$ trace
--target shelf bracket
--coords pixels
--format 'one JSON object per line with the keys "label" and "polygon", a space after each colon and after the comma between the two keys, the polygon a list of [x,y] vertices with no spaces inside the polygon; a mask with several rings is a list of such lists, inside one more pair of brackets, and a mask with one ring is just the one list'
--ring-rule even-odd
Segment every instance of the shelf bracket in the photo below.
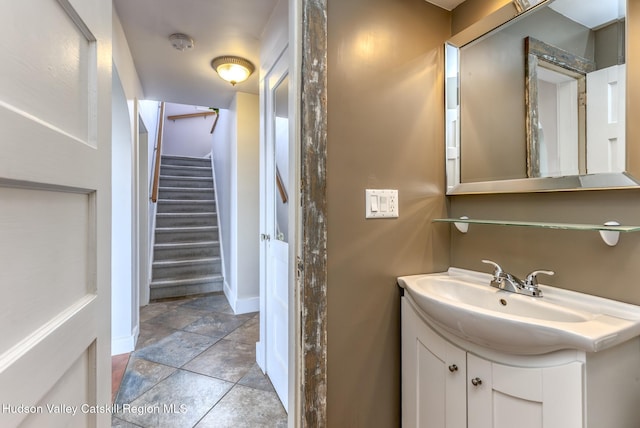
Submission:
{"label": "shelf bracket", "polygon": [[[469,223],[459,222],[454,222],[455,227],[462,233],[468,233]],[[463,220],[467,220],[470,218],[467,216],[461,216],[460,219]]]}
{"label": "shelf bracket", "polygon": [[[599,232],[602,239],[608,246],[616,246],[619,240],[620,232],[617,231],[601,230]],[[604,226],[620,226],[620,223],[616,221],[608,221],[604,223]]]}

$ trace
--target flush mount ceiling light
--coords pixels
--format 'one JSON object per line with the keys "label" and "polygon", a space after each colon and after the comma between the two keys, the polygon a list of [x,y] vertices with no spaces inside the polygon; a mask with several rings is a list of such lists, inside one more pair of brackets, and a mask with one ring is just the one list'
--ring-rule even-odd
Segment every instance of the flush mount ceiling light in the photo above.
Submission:
{"label": "flush mount ceiling light", "polygon": [[169,40],[174,48],[181,51],[190,50],[194,48],[194,40],[186,34],[178,33],[174,33],[169,36]]}
{"label": "flush mount ceiling light", "polygon": [[254,65],[249,61],[243,58],[235,56],[221,56],[212,60],[211,65],[212,67],[223,80],[227,81],[233,85],[244,81],[252,74],[255,69]]}

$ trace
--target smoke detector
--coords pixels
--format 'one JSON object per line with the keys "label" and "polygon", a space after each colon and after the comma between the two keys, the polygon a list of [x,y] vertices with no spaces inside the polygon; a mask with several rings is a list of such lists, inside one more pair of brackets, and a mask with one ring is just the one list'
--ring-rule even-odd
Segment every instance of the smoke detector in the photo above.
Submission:
{"label": "smoke detector", "polygon": [[194,48],[195,43],[193,39],[187,35],[182,33],[175,33],[171,35],[170,34],[169,39],[171,43],[174,48],[181,51],[190,50]]}

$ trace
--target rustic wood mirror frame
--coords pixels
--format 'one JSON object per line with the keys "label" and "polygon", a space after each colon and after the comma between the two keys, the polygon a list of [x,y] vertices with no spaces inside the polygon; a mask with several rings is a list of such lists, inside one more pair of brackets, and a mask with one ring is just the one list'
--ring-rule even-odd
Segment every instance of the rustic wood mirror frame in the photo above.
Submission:
{"label": "rustic wood mirror frame", "polygon": [[540,149],[541,139],[539,122],[538,85],[538,67],[544,67],[576,79],[578,88],[577,114],[578,136],[578,160],[579,174],[586,174],[586,74],[595,70],[595,63],[589,60],[531,37],[525,37],[524,44],[526,62],[525,69],[525,106],[527,114],[525,123],[526,129],[527,153],[527,177],[541,177],[540,156]]}

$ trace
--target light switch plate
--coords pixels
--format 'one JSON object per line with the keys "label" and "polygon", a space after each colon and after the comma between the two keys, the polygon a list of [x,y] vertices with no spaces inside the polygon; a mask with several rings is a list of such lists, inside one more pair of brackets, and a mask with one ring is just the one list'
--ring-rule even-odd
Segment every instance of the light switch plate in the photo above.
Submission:
{"label": "light switch plate", "polygon": [[398,202],[398,190],[392,189],[365,189],[365,206],[366,210],[365,214],[365,218],[395,218],[399,217]]}

